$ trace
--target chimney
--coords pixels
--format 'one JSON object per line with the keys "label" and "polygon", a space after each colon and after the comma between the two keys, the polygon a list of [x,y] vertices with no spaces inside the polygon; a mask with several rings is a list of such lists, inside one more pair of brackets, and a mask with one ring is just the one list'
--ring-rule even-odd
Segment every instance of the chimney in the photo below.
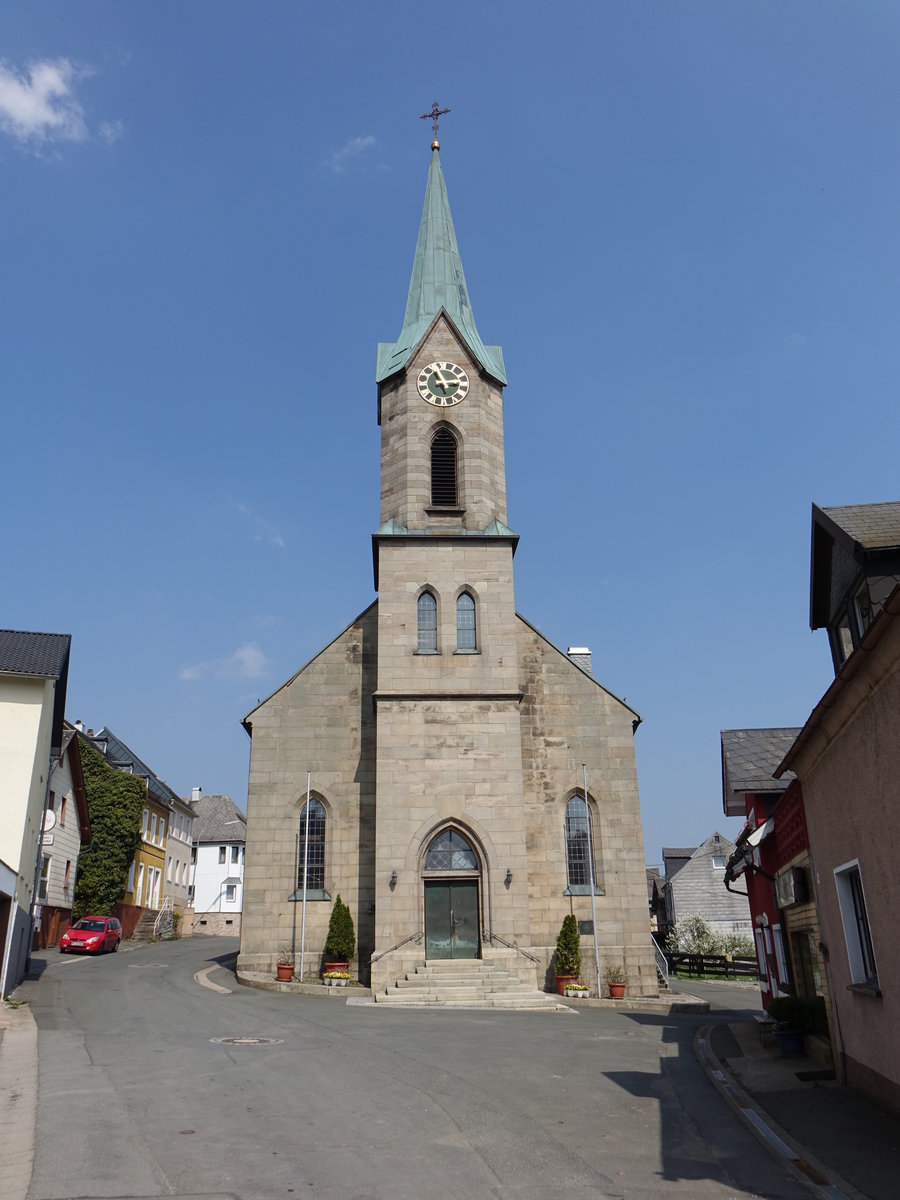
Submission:
{"label": "chimney", "polygon": [[202,787],[198,786],[192,788],[191,799],[192,803],[193,802],[199,801],[202,791]]}
{"label": "chimney", "polygon": [[590,648],[586,647],[569,647],[567,651],[567,655],[573,662],[584,670],[593,678],[592,665],[592,656]]}
{"label": "chimney", "polygon": [[77,731],[83,734],[85,730],[84,722],[79,719],[74,722],[74,726]]}

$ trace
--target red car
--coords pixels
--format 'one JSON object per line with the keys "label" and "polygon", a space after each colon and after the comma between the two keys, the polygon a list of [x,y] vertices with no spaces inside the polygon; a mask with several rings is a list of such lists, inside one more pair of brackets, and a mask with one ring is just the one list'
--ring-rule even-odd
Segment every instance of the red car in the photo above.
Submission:
{"label": "red car", "polygon": [[99,954],[109,951],[116,952],[123,933],[118,919],[104,916],[86,916],[78,921],[61,936],[59,947],[60,953],[75,950]]}

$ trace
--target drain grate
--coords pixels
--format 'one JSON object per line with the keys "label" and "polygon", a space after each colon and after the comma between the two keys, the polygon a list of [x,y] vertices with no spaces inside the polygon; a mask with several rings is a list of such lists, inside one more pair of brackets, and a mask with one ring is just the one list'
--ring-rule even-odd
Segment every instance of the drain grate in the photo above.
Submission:
{"label": "drain grate", "polygon": [[209,1039],[212,1044],[222,1044],[240,1046],[253,1046],[282,1044],[284,1039],[276,1038],[231,1036],[217,1037]]}

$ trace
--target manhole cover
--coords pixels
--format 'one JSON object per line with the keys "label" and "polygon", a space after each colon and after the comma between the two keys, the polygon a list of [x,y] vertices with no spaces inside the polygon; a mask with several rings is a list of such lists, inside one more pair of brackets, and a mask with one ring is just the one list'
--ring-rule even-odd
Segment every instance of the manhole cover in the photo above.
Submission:
{"label": "manhole cover", "polygon": [[281,1044],[284,1039],[276,1038],[227,1036],[225,1037],[218,1037],[209,1039],[212,1044],[223,1044],[241,1046],[249,1046]]}

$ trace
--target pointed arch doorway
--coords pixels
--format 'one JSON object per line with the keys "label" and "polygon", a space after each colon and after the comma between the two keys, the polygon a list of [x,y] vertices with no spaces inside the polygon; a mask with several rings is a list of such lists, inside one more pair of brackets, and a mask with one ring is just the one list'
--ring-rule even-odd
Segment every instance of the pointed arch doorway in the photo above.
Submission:
{"label": "pointed arch doorway", "polygon": [[429,845],[424,857],[424,895],[426,959],[472,959],[480,956],[479,887],[481,873],[478,855],[469,841],[456,829],[448,828],[436,835]]}

